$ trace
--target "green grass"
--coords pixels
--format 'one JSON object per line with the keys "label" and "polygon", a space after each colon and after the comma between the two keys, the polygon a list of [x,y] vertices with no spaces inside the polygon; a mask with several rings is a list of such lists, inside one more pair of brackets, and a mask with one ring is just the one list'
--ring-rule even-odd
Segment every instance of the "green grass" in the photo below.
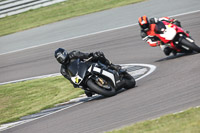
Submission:
{"label": "green grass", "polygon": [[137,123],[133,125],[125,127],[121,129],[112,131],[106,133],[200,133],[200,108],[193,108],[186,111],[180,113],[167,115],[162,117],[158,119],[153,120],[149,120],[144,122]]}
{"label": "green grass", "polygon": [[[1,85],[0,88],[0,124],[19,120],[20,117],[35,113],[47,108],[53,107],[55,104],[65,102],[71,99],[75,98],[84,93],[82,89],[78,88],[74,88],[68,80],[61,76],[52,77],[21,82],[11,84]],[[120,129],[112,131],[106,133],[200,133],[200,108],[193,108],[186,111],[180,113],[167,115],[155,120],[150,120],[142,122]]]}
{"label": "green grass", "polygon": [[24,30],[39,26],[58,21],[78,16],[104,10],[121,6],[138,2],[145,0],[68,0],[68,1],[45,7],[33,10],[27,12],[12,16],[8,16],[4,18],[0,18],[0,36],[1,36],[5,35]]}
{"label": "green grass", "polygon": [[28,81],[15,83],[11,84],[3,85],[0,86],[0,124],[4,123],[18,120],[21,117],[30,114],[38,112],[43,109],[49,108],[54,106],[55,104],[68,101],[73,98],[77,97],[82,94],[84,93],[82,89],[78,88],[73,88],[69,81],[60,76],[56,77],[53,77]]}
{"label": "green grass", "polygon": [[[43,109],[48,108],[53,106],[57,103],[64,102],[76,97],[77,97],[84,92],[80,89],[74,89],[69,83],[69,82],[62,77],[48,78],[28,81],[11,84],[3,85],[0,86],[0,124],[9,122],[17,120],[21,117],[30,114],[38,112]],[[62,20],[91,13],[104,10],[121,6],[138,2],[145,1],[143,0],[68,0],[68,1],[30,11],[16,15],[8,16],[4,18],[0,18],[0,36],[9,34],[28,29]]]}

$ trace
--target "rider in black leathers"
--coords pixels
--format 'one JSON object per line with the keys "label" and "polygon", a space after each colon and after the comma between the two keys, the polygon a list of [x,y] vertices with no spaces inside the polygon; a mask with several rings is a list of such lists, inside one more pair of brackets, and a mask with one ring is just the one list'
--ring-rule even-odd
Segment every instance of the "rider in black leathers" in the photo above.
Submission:
{"label": "rider in black leathers", "polygon": [[[92,61],[97,62],[95,61],[99,61],[104,64],[109,66],[111,68],[117,71],[118,71],[122,68],[118,65],[115,65],[111,63],[108,59],[106,59],[103,53],[104,52],[97,51],[99,52],[89,53],[85,53],[78,51],[73,51],[68,53],[65,49],[61,48],[58,48],[55,52],[55,57],[60,64],[61,64],[61,68],[60,71],[62,75],[72,83],[75,88],[79,87],[81,87],[77,85],[72,82],[70,77],[67,71],[66,70],[67,66],[76,59],[81,59],[81,60],[90,58],[91,57],[92,57]],[[83,88],[81,88],[85,90],[85,94],[89,97],[93,96],[92,95],[92,93],[88,91],[86,90],[88,89]]]}

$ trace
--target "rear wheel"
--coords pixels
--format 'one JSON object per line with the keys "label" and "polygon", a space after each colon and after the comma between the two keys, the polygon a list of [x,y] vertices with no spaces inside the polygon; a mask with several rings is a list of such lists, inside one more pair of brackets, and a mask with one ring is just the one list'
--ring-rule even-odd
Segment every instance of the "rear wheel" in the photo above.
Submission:
{"label": "rear wheel", "polygon": [[108,97],[113,96],[116,94],[116,90],[111,83],[107,82],[109,83],[107,84],[109,87],[110,88],[99,87],[101,86],[97,85],[95,81],[91,79],[90,78],[87,82],[87,84],[90,89],[91,90],[98,94]]}

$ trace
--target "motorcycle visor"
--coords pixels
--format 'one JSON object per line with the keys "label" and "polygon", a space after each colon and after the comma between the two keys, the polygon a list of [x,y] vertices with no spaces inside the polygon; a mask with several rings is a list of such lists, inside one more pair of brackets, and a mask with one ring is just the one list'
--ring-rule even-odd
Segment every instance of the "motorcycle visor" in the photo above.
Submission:
{"label": "motorcycle visor", "polygon": [[63,53],[59,53],[57,54],[57,58],[58,62],[62,64],[65,63],[66,57],[67,59],[67,55],[64,51]]}
{"label": "motorcycle visor", "polygon": [[145,32],[149,30],[149,24],[143,24],[145,25],[141,25],[141,27]]}

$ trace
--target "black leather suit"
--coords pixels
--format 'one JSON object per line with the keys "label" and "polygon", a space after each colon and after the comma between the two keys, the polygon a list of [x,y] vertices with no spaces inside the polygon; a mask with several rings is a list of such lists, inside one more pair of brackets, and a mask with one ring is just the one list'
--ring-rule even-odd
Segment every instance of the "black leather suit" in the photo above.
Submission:
{"label": "black leather suit", "polygon": [[[71,63],[72,62],[76,59],[81,59],[81,60],[90,58],[92,56],[94,57],[94,53],[85,53],[78,51],[73,51],[69,53],[70,63],[66,64],[66,65],[64,64],[61,65],[61,67],[60,71],[62,75],[72,83],[75,88],[79,86],[75,84],[71,81],[71,78],[69,74],[66,70],[67,69],[67,65]],[[110,65],[111,64],[109,60],[105,58],[104,54],[102,52],[98,52],[98,56],[94,58],[91,60],[94,61],[94,62],[99,60],[100,62],[106,65]]]}

